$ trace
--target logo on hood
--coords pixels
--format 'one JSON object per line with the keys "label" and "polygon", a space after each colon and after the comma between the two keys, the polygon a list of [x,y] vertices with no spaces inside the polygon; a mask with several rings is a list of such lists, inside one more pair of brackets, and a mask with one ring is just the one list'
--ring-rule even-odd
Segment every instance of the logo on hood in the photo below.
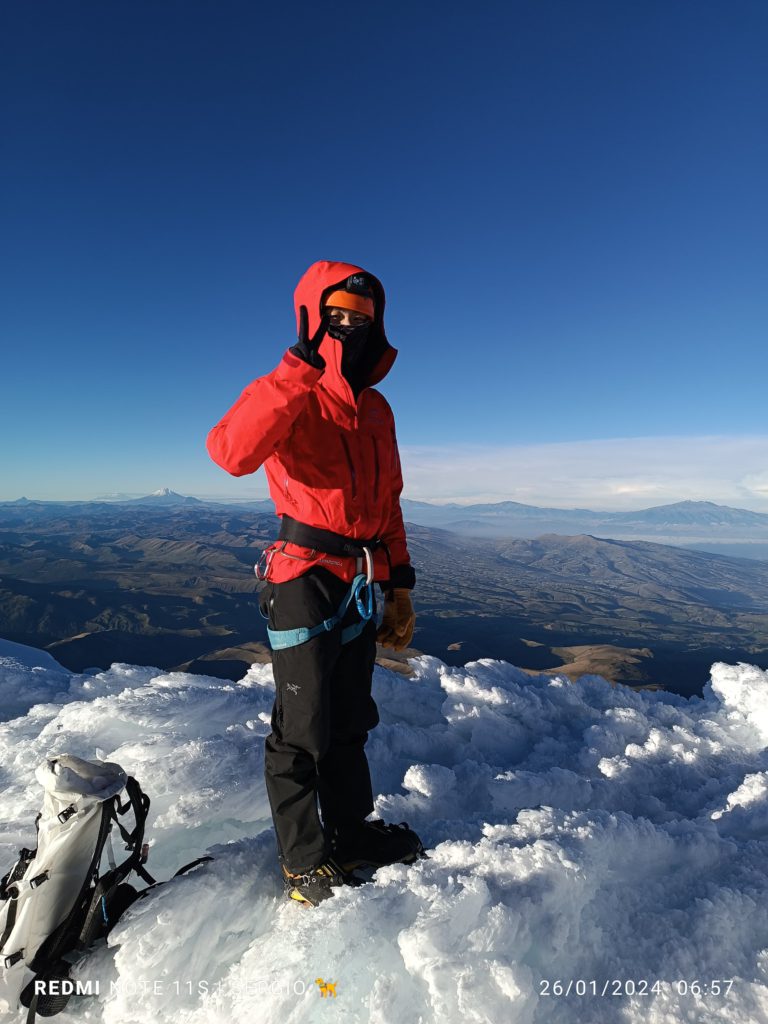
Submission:
{"label": "logo on hood", "polygon": [[365,295],[372,295],[372,289],[366,276],[359,274],[353,274],[346,280],[345,290],[353,293]]}

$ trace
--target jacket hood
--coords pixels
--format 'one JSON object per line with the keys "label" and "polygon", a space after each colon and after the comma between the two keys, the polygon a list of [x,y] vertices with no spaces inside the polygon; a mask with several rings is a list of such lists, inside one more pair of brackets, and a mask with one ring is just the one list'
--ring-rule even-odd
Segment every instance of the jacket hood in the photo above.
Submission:
{"label": "jacket hood", "polygon": [[[372,274],[359,266],[343,262],[327,261],[317,261],[310,266],[300,279],[294,293],[297,333],[299,329],[299,306],[306,306],[308,313],[308,329],[310,337],[318,330],[325,296],[338,288],[343,288],[348,277],[355,274],[365,274],[373,287],[375,308],[374,319],[365,345],[371,346],[374,362],[364,383],[365,387],[375,385],[385,377],[395,360],[397,351],[386,338],[383,319],[385,303],[385,294],[381,282]],[[341,373],[342,343],[326,334],[318,350],[326,363],[325,377],[344,393],[352,390]]]}

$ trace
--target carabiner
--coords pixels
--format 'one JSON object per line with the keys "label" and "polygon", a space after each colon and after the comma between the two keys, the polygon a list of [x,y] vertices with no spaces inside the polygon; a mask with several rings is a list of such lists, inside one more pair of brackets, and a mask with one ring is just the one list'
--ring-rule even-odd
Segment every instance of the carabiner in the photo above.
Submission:
{"label": "carabiner", "polygon": [[373,582],[374,577],[373,556],[371,549],[368,546],[363,548],[366,560],[366,584],[370,586]]}
{"label": "carabiner", "polygon": [[[366,621],[370,620],[373,614],[373,590],[370,582],[369,582],[360,575],[355,586],[354,595],[357,609],[362,619]],[[361,596],[364,590],[364,596]]]}
{"label": "carabiner", "polygon": [[254,567],[254,571],[256,576],[259,581],[263,581],[267,580],[272,559],[275,553],[276,549],[274,544],[263,549],[259,558]]}

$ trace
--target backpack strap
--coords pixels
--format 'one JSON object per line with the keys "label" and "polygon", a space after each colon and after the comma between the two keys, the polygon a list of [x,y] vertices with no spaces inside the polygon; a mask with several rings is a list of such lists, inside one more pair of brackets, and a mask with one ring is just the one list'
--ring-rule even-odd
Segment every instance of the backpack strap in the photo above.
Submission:
{"label": "backpack strap", "polygon": [[181,867],[175,872],[173,877],[177,877],[187,872],[199,864],[213,860],[214,858],[210,854],[199,858]]}
{"label": "backpack strap", "polygon": [[[118,797],[114,798],[112,817],[118,828],[127,848],[131,851],[130,857],[115,869],[118,881],[123,879],[132,869],[149,884],[153,886],[157,882],[144,867],[145,854],[143,840],[146,821],[151,802],[149,797],[144,793],[135,778],[128,776],[125,788],[129,799],[125,804],[121,804]],[[129,833],[117,816],[126,812],[130,807],[134,812],[135,823],[133,830]]]}
{"label": "backpack strap", "polygon": [[28,1013],[26,1019],[26,1024],[34,1024],[36,1017],[36,1013],[39,997],[39,995],[36,991],[32,998],[28,1009]]}
{"label": "backpack strap", "polygon": [[[110,924],[107,914],[107,900],[115,888],[133,871],[151,886],[158,884],[144,866],[145,851],[143,841],[146,820],[151,800],[142,790],[135,778],[128,776],[125,787],[129,799],[123,804],[117,795],[107,802],[110,824],[116,824],[130,854],[124,861],[111,867],[97,882],[92,893],[83,924],[77,937],[77,948],[86,948],[103,925],[109,928]],[[129,832],[120,821],[119,816],[125,814],[129,809],[133,810],[135,822],[133,829]]]}
{"label": "backpack strap", "polygon": [[[5,926],[0,937],[0,954],[15,926],[18,906],[17,900],[20,889],[20,883],[30,863],[34,858],[37,851],[21,848],[19,858],[14,866],[0,881],[0,899],[9,902]],[[23,956],[23,951],[17,951],[2,958],[2,964],[5,968],[9,968]]]}

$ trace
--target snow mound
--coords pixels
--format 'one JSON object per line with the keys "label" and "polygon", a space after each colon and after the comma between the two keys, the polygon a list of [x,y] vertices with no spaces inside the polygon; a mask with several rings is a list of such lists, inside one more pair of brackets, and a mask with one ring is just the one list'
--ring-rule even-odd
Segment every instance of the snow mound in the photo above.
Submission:
{"label": "snow mound", "polygon": [[382,720],[368,741],[378,816],[411,822],[425,841],[430,859],[379,870],[371,884],[341,891],[315,910],[304,910],[283,899],[263,779],[263,748],[274,692],[270,665],[254,665],[241,683],[117,664],[102,673],[78,675],[0,649],[0,695],[17,695],[18,715],[0,726],[0,868],[14,861],[17,847],[33,845],[33,820],[42,798],[32,770],[51,752],[119,762],[153,798],[147,833],[153,844],[148,865],[157,878],[169,878],[177,867],[209,851],[215,859],[159,887],[130,908],[108,939],[75,968],[78,979],[98,984],[99,991],[73,1002],[58,1019],[64,1024],[85,1019],[106,1024],[352,1021],[400,1024],[471,1022],[581,1024],[768,1021],[768,673],[749,665],[715,665],[701,698],[615,687],[598,677],[533,677],[505,663],[485,659],[457,668],[420,656],[411,680],[377,667],[373,687]]}
{"label": "snow mound", "polygon": [[48,653],[28,646],[0,639],[0,718],[4,720],[27,712],[30,707],[51,697],[61,696],[61,688],[67,690],[70,674]]}

